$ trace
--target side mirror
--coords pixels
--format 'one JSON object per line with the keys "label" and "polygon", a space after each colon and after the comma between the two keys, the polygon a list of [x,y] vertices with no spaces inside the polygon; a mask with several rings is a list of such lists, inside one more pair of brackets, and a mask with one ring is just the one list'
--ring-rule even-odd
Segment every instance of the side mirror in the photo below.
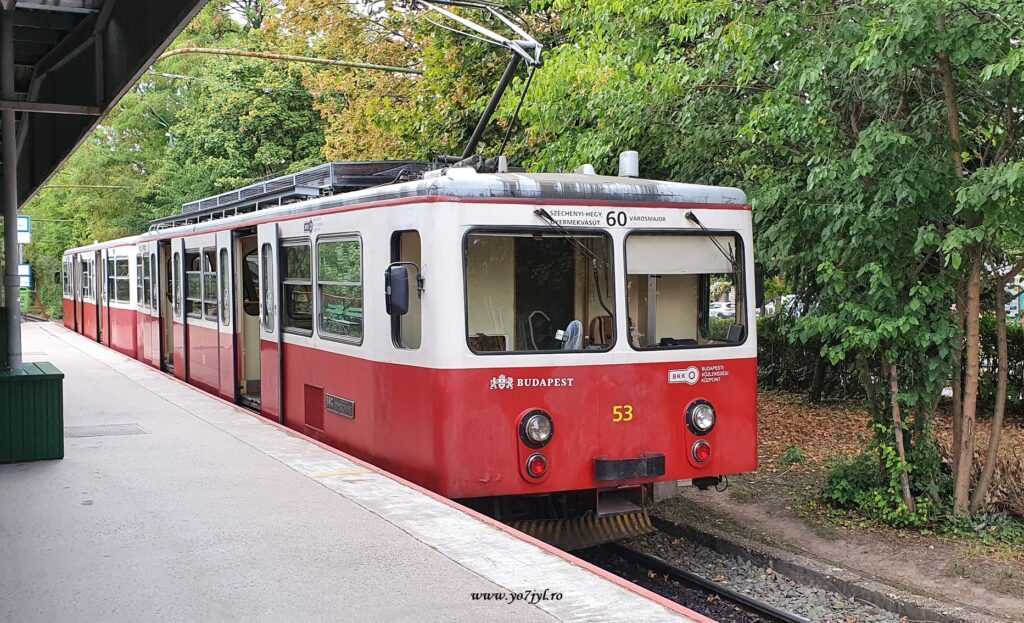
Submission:
{"label": "side mirror", "polygon": [[61,273],[60,271],[56,271],[53,275],[54,284],[62,284]]}
{"label": "side mirror", "polygon": [[759,263],[755,263],[755,308],[763,308],[765,303],[764,298],[764,284],[763,265]]}
{"label": "side mirror", "polygon": [[409,277],[408,270],[404,265],[392,264],[387,269],[385,273],[386,312],[392,316],[401,316],[408,313],[410,300],[409,289]]}

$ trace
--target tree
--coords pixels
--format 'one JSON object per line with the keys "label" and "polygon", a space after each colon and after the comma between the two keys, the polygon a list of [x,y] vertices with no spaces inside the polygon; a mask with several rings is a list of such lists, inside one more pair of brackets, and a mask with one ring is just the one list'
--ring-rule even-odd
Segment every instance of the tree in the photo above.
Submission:
{"label": "tree", "polygon": [[[645,175],[699,182],[741,184],[752,197],[760,257],[773,263],[812,311],[798,321],[793,338],[822,343],[822,354],[834,361],[856,358],[878,433],[872,444],[891,478],[885,489],[902,521],[920,521],[947,492],[932,431],[933,414],[958,352],[964,353],[957,479],[950,506],[964,513],[973,464],[973,424],[977,401],[979,296],[996,255],[1010,251],[1002,241],[1019,237],[1020,178],[1023,9],[997,2],[776,2],[768,4],[666,0],[645,4],[600,0],[586,4],[556,2],[570,41],[552,52],[524,114],[528,142],[539,146],[532,163],[567,170],[587,161],[609,171],[619,150],[638,147]],[[964,292],[963,330],[951,312],[957,290]]]}

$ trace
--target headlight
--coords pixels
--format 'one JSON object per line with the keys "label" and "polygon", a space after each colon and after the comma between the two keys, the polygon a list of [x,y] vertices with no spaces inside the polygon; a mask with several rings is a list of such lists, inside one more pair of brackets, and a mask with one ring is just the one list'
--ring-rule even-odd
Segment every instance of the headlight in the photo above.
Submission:
{"label": "headlight", "polygon": [[705,401],[697,401],[690,405],[687,415],[687,425],[694,434],[699,436],[707,434],[714,426],[716,419],[716,414],[711,404]]}
{"label": "headlight", "polygon": [[520,426],[520,436],[523,442],[528,446],[532,448],[538,448],[543,446],[549,442],[553,433],[553,422],[550,416],[545,412],[541,410],[535,410],[526,415],[523,419]]}

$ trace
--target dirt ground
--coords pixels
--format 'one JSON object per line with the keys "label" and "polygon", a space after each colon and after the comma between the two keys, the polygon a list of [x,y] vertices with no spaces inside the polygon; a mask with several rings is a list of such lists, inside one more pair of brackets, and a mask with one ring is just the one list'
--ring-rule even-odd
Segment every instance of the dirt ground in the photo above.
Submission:
{"label": "dirt ground", "polygon": [[[1024,621],[1024,548],[1005,544],[987,545],[979,538],[956,539],[891,528],[824,508],[815,500],[822,487],[829,460],[858,452],[867,433],[868,415],[861,409],[848,406],[804,404],[801,396],[781,393],[763,393],[759,399],[759,472],[730,478],[727,492],[687,490],[683,495],[655,506],[655,513],[669,519],[713,521],[718,528],[737,532],[743,536],[857,571],[880,581],[917,593],[958,603],[1016,621]],[[1024,431],[1019,422],[1011,423],[1001,446],[1024,448]],[[791,445],[803,452],[803,463],[789,465],[782,460]],[[979,423],[979,438],[988,439],[987,423]],[[940,435],[948,433],[940,421]]]}

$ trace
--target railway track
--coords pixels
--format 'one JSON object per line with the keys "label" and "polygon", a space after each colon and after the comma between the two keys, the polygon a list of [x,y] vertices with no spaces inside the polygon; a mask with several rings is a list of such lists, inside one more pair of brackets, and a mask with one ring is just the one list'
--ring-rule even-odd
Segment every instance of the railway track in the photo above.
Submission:
{"label": "railway track", "polygon": [[[747,621],[762,621],[768,623],[812,623],[809,619],[787,611],[686,570],[677,567],[659,558],[618,543],[610,543],[597,548],[604,553],[633,564],[639,568],[649,570],[648,579],[653,574],[692,588],[709,596],[708,604],[718,600],[734,605],[736,610],[748,613],[753,616]],[[673,594],[663,594],[668,598],[678,601]],[[655,587],[648,586],[649,589],[662,593]],[[692,600],[685,606],[694,608]],[[714,616],[720,613],[707,613]],[[733,620],[742,620],[734,616]]]}

